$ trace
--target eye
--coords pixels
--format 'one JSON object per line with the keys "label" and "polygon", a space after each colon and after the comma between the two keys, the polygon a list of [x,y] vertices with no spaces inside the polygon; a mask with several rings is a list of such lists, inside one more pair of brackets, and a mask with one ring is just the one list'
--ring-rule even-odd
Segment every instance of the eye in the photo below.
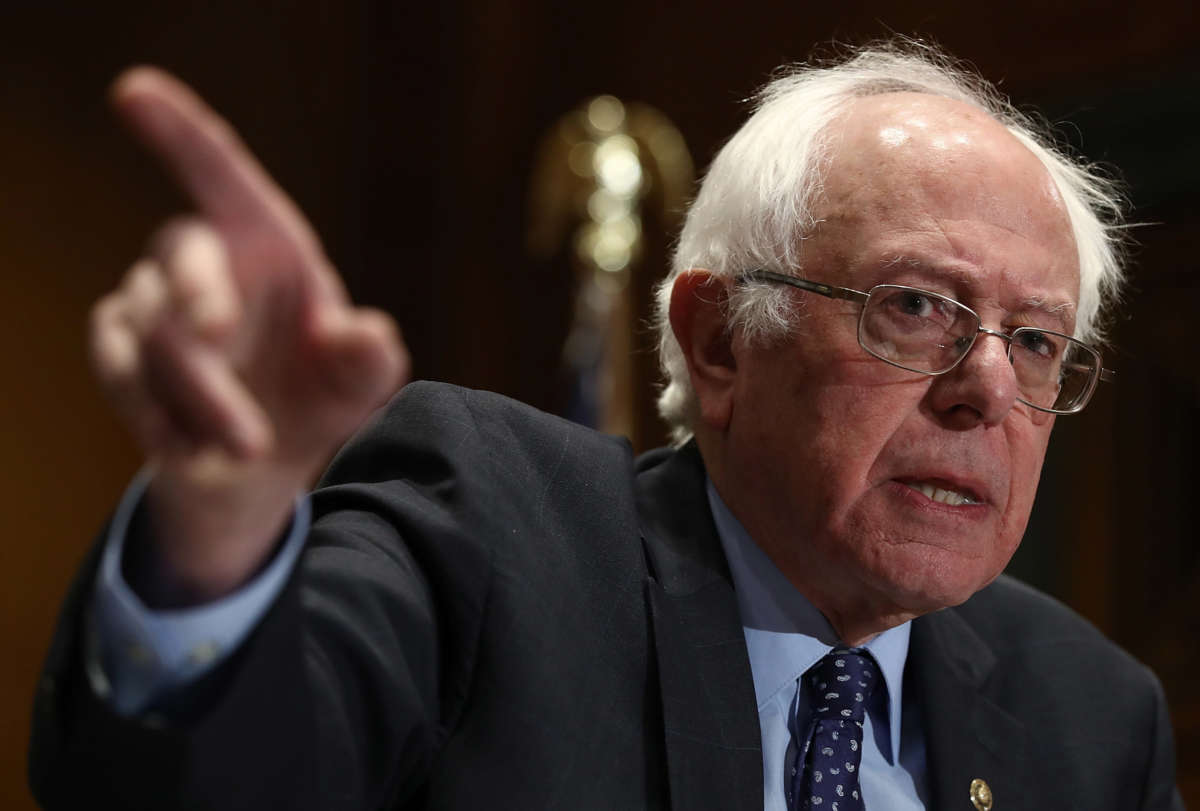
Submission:
{"label": "eye", "polygon": [[903,291],[894,296],[895,304],[899,311],[909,315],[928,318],[933,314],[933,299],[928,295],[915,291]]}
{"label": "eye", "polygon": [[1016,332],[1013,336],[1013,345],[1028,353],[1041,359],[1050,360],[1058,358],[1061,351],[1057,337],[1037,330],[1023,329]]}
{"label": "eye", "polygon": [[898,326],[923,329],[935,326],[945,329],[953,325],[958,317],[958,305],[934,295],[920,290],[899,288],[890,288],[876,305]]}

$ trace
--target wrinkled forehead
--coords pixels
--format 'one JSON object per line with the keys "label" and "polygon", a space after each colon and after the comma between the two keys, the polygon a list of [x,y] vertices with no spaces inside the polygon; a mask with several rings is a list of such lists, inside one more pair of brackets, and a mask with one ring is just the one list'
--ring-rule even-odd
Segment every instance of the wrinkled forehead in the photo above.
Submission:
{"label": "wrinkled forehead", "polygon": [[896,93],[860,98],[830,128],[822,190],[814,208],[818,238],[823,230],[848,250],[886,234],[925,234],[925,242],[947,243],[967,259],[978,259],[1004,273],[1007,264],[1019,265],[1024,276],[1043,277],[1078,301],[1078,255],[1069,216],[1056,184],[1037,156],[990,115],[966,103],[926,94]]}
{"label": "wrinkled forehead", "polygon": [[1070,235],[1070,223],[1058,188],[1038,158],[1000,123],[975,106],[943,97],[908,92],[876,95],[857,100],[831,125],[829,157],[823,195],[825,204],[832,209],[847,207],[868,215],[906,203],[958,207],[966,214],[982,214],[1016,230],[1038,229],[1040,237],[1052,239]]}

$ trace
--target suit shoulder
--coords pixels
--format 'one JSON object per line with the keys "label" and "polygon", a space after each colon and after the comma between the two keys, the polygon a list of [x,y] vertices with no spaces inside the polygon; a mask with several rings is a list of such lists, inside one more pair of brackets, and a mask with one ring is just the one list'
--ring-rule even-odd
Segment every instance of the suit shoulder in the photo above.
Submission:
{"label": "suit shoulder", "polygon": [[1038,642],[1071,639],[1086,644],[1108,645],[1112,644],[1094,625],[1062,602],[1008,575],[1003,575],[954,610],[993,645],[1001,648]]}
{"label": "suit shoulder", "polygon": [[429,422],[437,423],[439,428],[445,428],[447,423],[456,423],[482,431],[505,431],[515,427],[538,434],[569,435],[582,440],[612,444],[628,444],[622,439],[607,435],[557,416],[501,394],[433,381],[414,381],[406,386],[381,410],[375,427],[386,429],[403,422],[409,430]]}
{"label": "suit shoulder", "polygon": [[1067,653],[1084,668],[1104,668],[1114,676],[1142,683],[1153,682],[1154,678],[1147,668],[1106,636],[1089,621],[1058,600],[1010,576],[1003,575],[962,605],[952,610],[965,620],[990,645],[997,656],[1012,663],[1031,658],[1036,660],[1055,650]]}
{"label": "suit shoulder", "polygon": [[429,381],[416,381],[404,387],[342,450],[331,465],[326,481],[352,479],[374,481],[394,477],[396,472],[387,468],[403,459],[407,468],[439,467],[451,461],[456,468],[485,475],[489,471],[540,470],[574,463],[603,467],[607,465],[628,466],[633,455],[627,440],[595,431],[499,394]]}

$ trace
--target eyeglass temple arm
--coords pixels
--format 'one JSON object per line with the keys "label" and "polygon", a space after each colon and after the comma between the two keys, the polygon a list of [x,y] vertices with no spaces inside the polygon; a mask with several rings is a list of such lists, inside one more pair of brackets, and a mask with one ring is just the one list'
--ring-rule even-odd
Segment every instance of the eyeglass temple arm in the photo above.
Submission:
{"label": "eyeglass temple arm", "polygon": [[[1111,382],[1115,380],[1117,373],[1113,370],[1101,368],[1099,372],[1098,379],[1105,382]],[[1086,372],[1090,371],[1091,367],[1085,364],[1069,363],[1064,364],[1069,368],[1075,371]]]}
{"label": "eyeglass temple arm", "polygon": [[828,285],[763,269],[753,269],[740,274],[738,281],[755,281],[780,283],[835,299],[842,299],[865,304],[869,297],[867,293],[847,288]]}

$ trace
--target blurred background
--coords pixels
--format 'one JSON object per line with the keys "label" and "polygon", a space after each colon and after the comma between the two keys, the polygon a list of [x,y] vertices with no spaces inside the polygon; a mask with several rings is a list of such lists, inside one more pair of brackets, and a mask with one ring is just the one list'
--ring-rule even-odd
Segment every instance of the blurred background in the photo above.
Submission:
{"label": "blurred background", "polygon": [[[435,3],[299,0],[61,3],[8,3],[0,10],[0,274],[0,339],[7,369],[0,406],[4,532],[1,649],[9,651],[0,679],[0,808],[33,808],[23,773],[31,697],[61,598],[85,549],[138,464],[137,453],[103,403],[87,371],[84,348],[87,307],[115,284],[156,224],[187,205],[105,110],[105,86],[123,65],[150,61],[178,73],[227,116],[314,223],[356,300],[388,309],[400,320],[413,354],[415,375],[498,391],[553,411],[597,415],[580,394],[598,386],[629,394],[618,414],[599,415],[647,449],[665,439],[651,407],[656,370],[646,318],[649,287],[663,274],[681,200],[690,190],[688,154],[701,169],[746,115],[745,99],[781,64],[803,59],[832,38],[856,43],[895,32],[929,36],[974,65],[1022,106],[1040,110],[1088,157],[1118,167],[1129,186],[1137,224],[1132,283],[1105,362],[1120,372],[1082,415],[1059,420],[1030,529],[1011,571],[1065,601],[1158,671],[1172,706],[1185,799],[1200,806],[1200,656],[1200,561],[1193,520],[1200,435],[1200,371],[1194,329],[1200,318],[1198,124],[1200,29],[1193,0],[1091,3],[1016,0],[1003,4],[891,0],[816,4],[785,0],[562,3],[549,0],[445,0]],[[595,209],[555,209],[587,199],[603,176],[570,164],[615,132],[641,163],[614,163],[618,197],[635,226],[596,242]],[[596,358],[597,314],[624,327],[607,360]],[[567,115],[599,94],[612,94],[589,124]]]}

